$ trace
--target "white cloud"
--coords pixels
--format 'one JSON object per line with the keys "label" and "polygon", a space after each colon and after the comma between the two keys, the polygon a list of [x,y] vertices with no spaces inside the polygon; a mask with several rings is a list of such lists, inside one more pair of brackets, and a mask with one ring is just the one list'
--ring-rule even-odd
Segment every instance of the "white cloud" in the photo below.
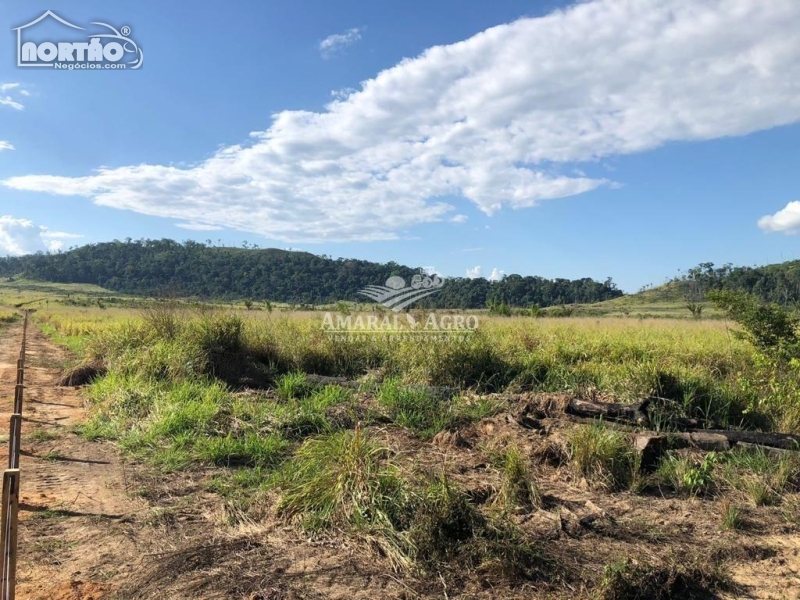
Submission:
{"label": "white cloud", "polygon": [[464,223],[468,221],[468,216],[461,214],[456,214],[451,218],[451,222],[459,224]]}
{"label": "white cloud", "polygon": [[33,253],[39,251],[56,251],[62,249],[66,240],[80,238],[84,236],[69,233],[49,230],[47,227],[35,225],[31,220],[16,218],[9,215],[1,215],[0,220],[0,253],[10,255],[20,255]]}
{"label": "white cloud", "polygon": [[328,36],[319,43],[319,48],[320,52],[324,58],[328,58],[337,52],[355,43],[361,39],[361,32],[359,28],[351,28],[342,33]]}
{"label": "white cloud", "polygon": [[[466,273],[466,277],[469,279],[475,279],[483,277],[482,272],[481,266],[476,266],[473,268],[467,268]],[[501,270],[497,268],[493,268],[490,275],[486,278],[490,281],[499,281],[503,279],[506,275],[505,271]]]}
{"label": "white cloud", "polygon": [[274,115],[270,129],[253,135],[251,143],[226,147],[203,162],[186,168],[145,164],[101,169],[84,177],[22,176],[3,181],[8,188],[91,197],[99,205],[254,233],[289,242],[396,239],[418,224],[451,219],[456,209],[443,199],[453,195],[469,200],[485,213],[531,207],[545,200],[576,195],[610,183],[606,179],[579,175],[576,169],[600,168],[606,158],[649,150],[671,141],[697,141],[748,133],[800,121],[800,3],[795,0],[658,0],[593,0],[541,18],[528,18],[491,28],[459,43],[430,48],[417,58],[404,60],[362,84],[361,89],[332,102],[321,112],[285,110]]}
{"label": "white cloud", "polygon": [[9,142],[8,141],[0,140],[0,151],[7,150],[13,150],[15,149],[13,145]]}
{"label": "white cloud", "polygon": [[4,97],[0,97],[0,105],[8,106],[17,110],[24,110],[24,105],[9,96]]}
{"label": "white cloud", "polygon": [[187,222],[185,223],[177,223],[176,226],[183,229],[199,231],[214,231],[221,230],[224,228],[219,226],[201,223],[193,222]]}
{"label": "white cloud", "polygon": [[499,281],[503,279],[506,275],[505,271],[501,270],[497,268],[494,268],[488,278],[489,281]]}
{"label": "white cloud", "polygon": [[795,234],[800,233],[800,201],[791,201],[784,208],[772,215],[767,215],[758,220],[758,226],[766,232],[780,232],[788,234]]}
{"label": "white cloud", "polygon": [[7,106],[17,110],[23,110],[24,106],[22,103],[10,95],[9,92],[23,96],[29,96],[29,92],[21,87],[21,84],[16,82],[9,82],[5,83],[0,83],[0,94],[5,94],[4,96],[0,96],[0,106]]}

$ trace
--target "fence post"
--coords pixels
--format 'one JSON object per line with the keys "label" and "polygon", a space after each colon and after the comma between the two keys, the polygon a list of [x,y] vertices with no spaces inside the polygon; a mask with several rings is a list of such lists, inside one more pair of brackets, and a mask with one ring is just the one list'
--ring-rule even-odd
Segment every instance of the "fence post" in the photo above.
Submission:
{"label": "fence post", "polygon": [[19,502],[19,489],[20,473],[19,469],[9,469],[4,471],[3,476],[2,501],[2,509],[0,516],[2,527],[0,531],[0,547],[2,547],[2,570],[0,582],[0,600],[14,600],[15,596],[17,552],[18,516]]}
{"label": "fence post", "polygon": [[13,414],[10,418],[9,445],[9,460],[8,469],[19,469],[20,457],[21,435],[21,430],[22,418],[20,414]]}
{"label": "fence post", "polygon": [[14,414],[22,414],[24,387],[21,383],[15,386],[14,405]]}

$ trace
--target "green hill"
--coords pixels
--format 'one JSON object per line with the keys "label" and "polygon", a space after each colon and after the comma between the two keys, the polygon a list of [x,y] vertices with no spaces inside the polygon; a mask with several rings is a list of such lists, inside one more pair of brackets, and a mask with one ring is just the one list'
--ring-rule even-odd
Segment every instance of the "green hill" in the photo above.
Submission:
{"label": "green hill", "polygon": [[[367,285],[383,285],[389,277],[400,276],[408,283],[419,270],[391,262],[385,264],[353,259],[334,259],[309,253],[271,249],[214,247],[194,242],[179,243],[171,240],[131,240],[88,245],[60,253],[0,258],[0,277],[23,277],[29,280],[98,286],[122,294],[228,300],[248,299],[301,304],[326,304],[338,301],[365,301],[357,293]],[[497,283],[482,279],[448,278],[439,292],[416,304],[433,308],[485,308],[488,302],[503,302],[512,306],[547,306],[576,302],[597,302],[623,295],[610,279],[601,283],[588,278],[571,280],[512,275]]]}

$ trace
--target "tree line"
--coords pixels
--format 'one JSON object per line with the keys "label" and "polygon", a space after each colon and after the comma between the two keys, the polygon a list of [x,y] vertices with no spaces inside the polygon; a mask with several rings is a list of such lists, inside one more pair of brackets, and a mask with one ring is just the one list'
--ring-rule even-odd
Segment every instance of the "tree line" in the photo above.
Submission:
{"label": "tree line", "polygon": [[[92,284],[123,294],[154,296],[168,295],[206,299],[235,300],[247,299],[300,304],[324,304],[339,301],[368,301],[357,293],[367,285],[382,285],[389,277],[398,276],[408,282],[420,271],[394,262],[382,263],[351,259],[334,259],[305,252],[270,249],[219,247],[192,241],[178,242],[169,239],[153,240],[145,239],[107,242],[79,247],[63,252],[0,258],[0,276],[8,278],[18,276],[50,282]],[[483,308],[492,303],[504,303],[513,307],[548,306],[579,302],[598,302],[623,295],[610,278],[602,282],[587,278],[575,280],[510,275],[497,282],[484,279],[447,278],[439,291],[416,304],[432,308]]]}
{"label": "tree line", "polygon": [[682,274],[674,280],[680,285],[687,302],[700,302],[708,292],[716,290],[722,291],[745,292],[753,295],[762,301],[787,306],[792,306],[800,303],[800,261],[790,261],[782,263],[755,267],[741,266],[735,267],[729,263],[718,267],[711,262],[701,263]]}

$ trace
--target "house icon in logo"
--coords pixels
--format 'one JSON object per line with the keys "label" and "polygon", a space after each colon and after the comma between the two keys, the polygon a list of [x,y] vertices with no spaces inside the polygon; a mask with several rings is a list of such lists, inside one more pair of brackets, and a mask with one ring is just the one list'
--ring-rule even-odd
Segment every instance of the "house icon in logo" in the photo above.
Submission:
{"label": "house icon in logo", "polygon": [[[90,24],[103,28],[95,33],[86,33],[82,36],[76,32],[87,32],[86,28],[71,23],[60,17],[49,9],[33,21],[12,29],[17,35],[17,67],[46,67],[71,70],[78,69],[137,69],[142,66],[143,56],[142,48],[131,38],[131,29],[128,25],[117,28],[106,23],[94,21]],[[45,41],[34,41],[32,32],[25,38],[30,29],[48,18],[69,29],[61,29],[57,39],[49,39]],[[125,61],[126,57],[134,60]]]}
{"label": "house icon in logo", "polygon": [[17,32],[17,66],[20,67],[24,66],[53,67],[53,63],[31,63],[23,64],[22,57],[23,38],[22,31],[37,24],[49,16],[65,26],[79,30],[85,31],[87,29],[72,24],[58,16],[49,9],[36,19],[24,25],[11,29]]}

